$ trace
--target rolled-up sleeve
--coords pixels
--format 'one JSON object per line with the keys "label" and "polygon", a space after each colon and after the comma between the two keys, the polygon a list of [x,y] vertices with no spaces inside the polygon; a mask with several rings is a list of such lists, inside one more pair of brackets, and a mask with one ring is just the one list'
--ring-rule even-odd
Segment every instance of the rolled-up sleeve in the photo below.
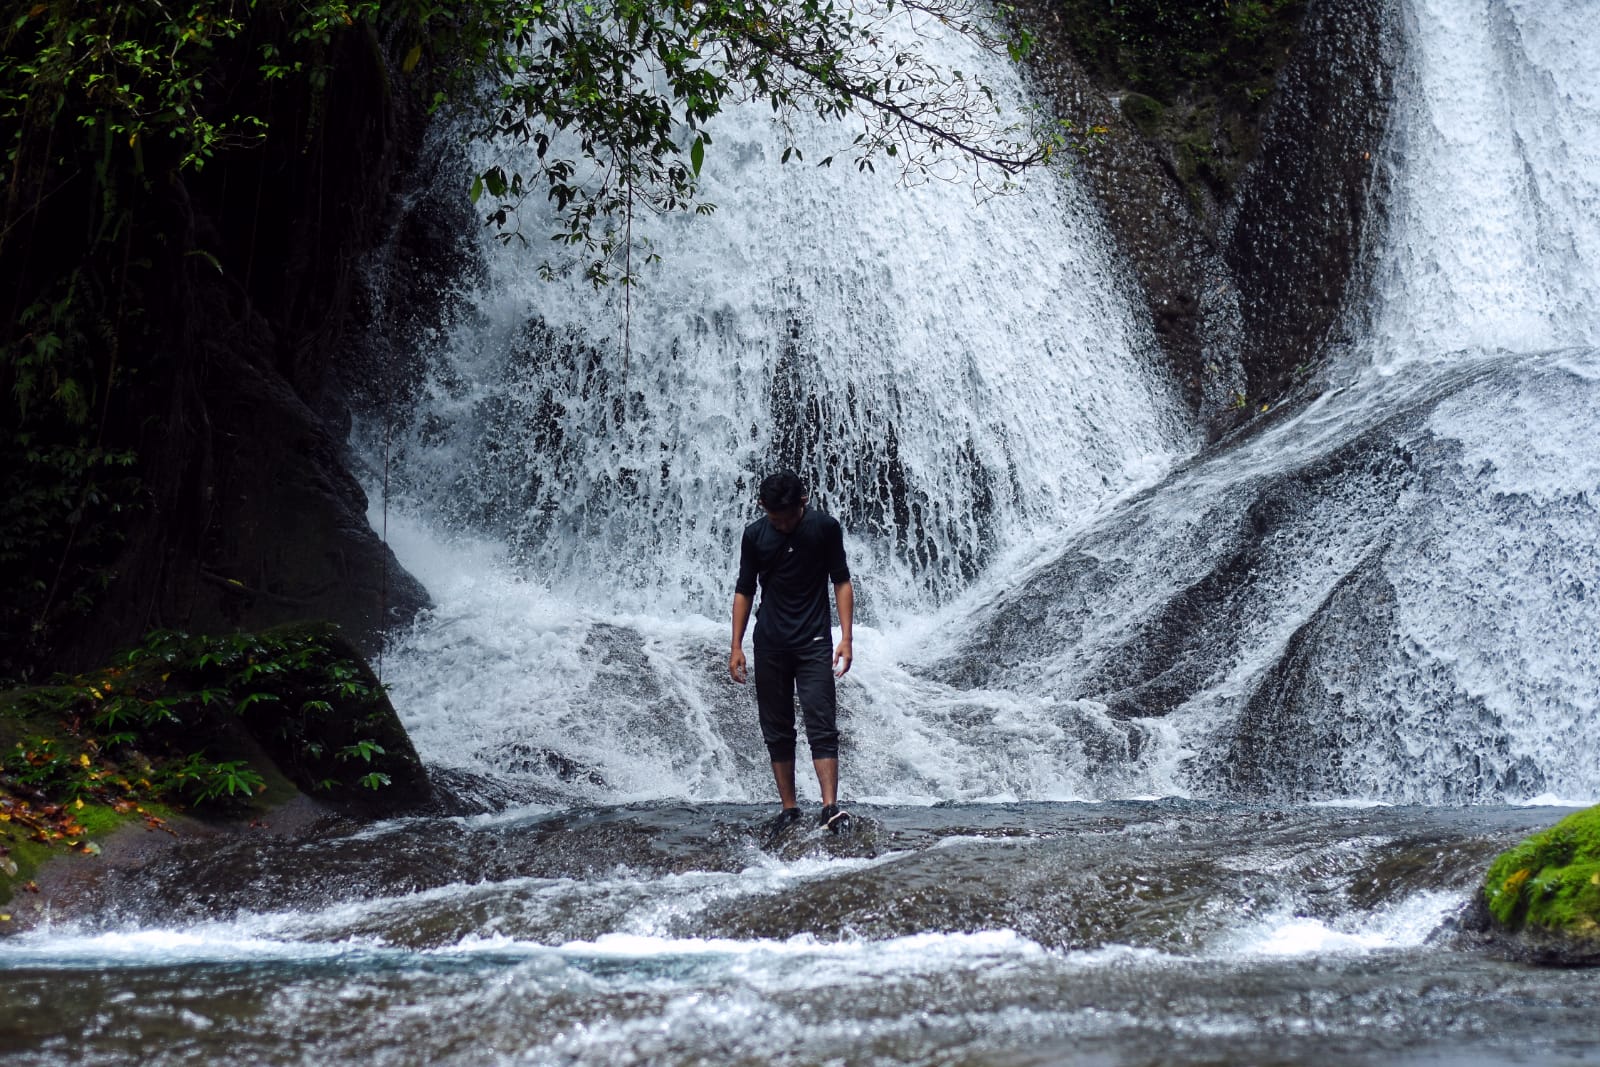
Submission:
{"label": "rolled-up sleeve", "polygon": [[735,589],[736,594],[754,597],[757,590],[757,564],[755,546],[750,532],[747,528],[741,539],[739,569]]}
{"label": "rolled-up sleeve", "polygon": [[842,527],[835,521],[832,526],[827,547],[827,558],[830,577],[833,584],[837,585],[850,581],[850,575],[843,540]]}

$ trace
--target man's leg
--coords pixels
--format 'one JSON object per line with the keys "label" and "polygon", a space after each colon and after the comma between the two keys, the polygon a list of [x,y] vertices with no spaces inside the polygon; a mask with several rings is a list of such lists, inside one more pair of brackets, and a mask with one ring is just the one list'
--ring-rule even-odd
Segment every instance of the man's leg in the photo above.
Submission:
{"label": "man's leg", "polygon": [[784,808],[797,808],[795,780],[795,756],[794,661],[791,653],[756,650],[754,672],[760,728],[767,748],[781,802]]}
{"label": "man's leg", "polygon": [[[837,803],[838,761],[837,757],[813,759],[813,764],[817,777],[824,807]],[[791,779],[793,772],[793,764],[789,764]]]}
{"label": "man's leg", "polygon": [[831,660],[831,649],[826,641],[797,655],[795,682],[824,807],[837,804],[838,764],[838,732],[836,726],[836,690]]}
{"label": "man's leg", "polygon": [[791,757],[787,762],[773,762],[772,767],[781,803],[784,808],[794,808],[798,806],[796,793],[795,770],[795,760]]}

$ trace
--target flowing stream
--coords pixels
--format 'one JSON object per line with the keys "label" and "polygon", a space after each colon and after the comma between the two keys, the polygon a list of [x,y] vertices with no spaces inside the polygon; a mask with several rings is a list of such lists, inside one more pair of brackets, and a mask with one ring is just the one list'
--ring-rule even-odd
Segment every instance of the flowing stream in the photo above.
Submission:
{"label": "flowing stream", "polygon": [[[1405,1],[1397,103],[1384,154],[1387,228],[1372,240],[1371,292],[1349,309],[1354,337],[1320,394],[1274,413],[1248,435],[1202,450],[1156,360],[1149,326],[1088,198],[1069,178],[1034,176],[1018,194],[976,201],[967,187],[776,164],[769,121],[755,110],[723,117],[705,164],[713,216],[639,222],[663,262],[645,266],[629,307],[578,282],[540,283],[527,252],[486,242],[478,276],[461,279],[417,404],[394,436],[387,534],[437,606],[385,654],[385,678],[423,756],[479,813],[182,845],[137,875],[114,872],[93,888],[96,917],[0,942],[0,1047],[12,1062],[1035,1064],[1596,1062],[1593,974],[1525,969],[1483,954],[1455,924],[1489,857],[1574,804],[1600,801],[1600,451],[1600,65],[1579,3]],[[855,667],[841,687],[843,789],[859,828],[836,838],[807,827],[765,849],[757,826],[773,808],[751,694],[726,680],[727,615],[738,538],[760,476],[778,462],[800,468],[846,529],[860,605]],[[1010,72],[988,74],[1019,101]]]}

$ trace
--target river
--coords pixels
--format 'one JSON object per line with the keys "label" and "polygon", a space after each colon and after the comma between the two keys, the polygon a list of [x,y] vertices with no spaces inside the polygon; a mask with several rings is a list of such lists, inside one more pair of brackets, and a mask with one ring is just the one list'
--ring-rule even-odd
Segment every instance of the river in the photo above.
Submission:
{"label": "river", "polygon": [[1555,816],[1551,809],[1258,806],[1171,801],[858,807],[859,830],[842,838],[805,828],[771,852],[752,831],[767,806],[669,804],[508,811],[453,820],[325,827],[307,839],[193,845],[114,886],[102,929],[53,932],[0,945],[7,994],[0,1043],[10,1063],[753,1064],[1595,1063],[1593,973],[1510,965],[1456,940],[1448,925],[1492,853]]}

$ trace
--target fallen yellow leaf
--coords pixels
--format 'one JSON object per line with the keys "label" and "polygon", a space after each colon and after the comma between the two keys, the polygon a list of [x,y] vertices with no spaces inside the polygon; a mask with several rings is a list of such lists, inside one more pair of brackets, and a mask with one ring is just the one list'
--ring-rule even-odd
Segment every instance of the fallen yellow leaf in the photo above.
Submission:
{"label": "fallen yellow leaf", "polygon": [[[89,767],[91,760],[87,753],[82,753],[79,757],[79,762],[82,767]],[[81,807],[81,798],[78,805]]]}
{"label": "fallen yellow leaf", "polygon": [[81,810],[84,806],[84,803],[81,797],[80,797],[75,800],[75,805],[74,805],[77,810]]}

